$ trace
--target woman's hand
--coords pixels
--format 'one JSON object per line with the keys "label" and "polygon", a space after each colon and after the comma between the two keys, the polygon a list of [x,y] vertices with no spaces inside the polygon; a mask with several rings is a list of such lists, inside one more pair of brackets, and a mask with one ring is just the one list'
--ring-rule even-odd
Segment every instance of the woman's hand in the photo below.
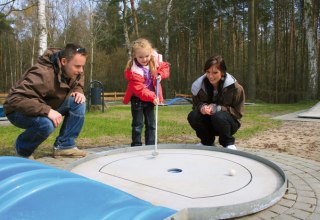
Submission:
{"label": "woman's hand", "polygon": [[200,112],[204,115],[213,115],[215,111],[215,104],[208,104],[210,105],[205,104],[201,107]]}

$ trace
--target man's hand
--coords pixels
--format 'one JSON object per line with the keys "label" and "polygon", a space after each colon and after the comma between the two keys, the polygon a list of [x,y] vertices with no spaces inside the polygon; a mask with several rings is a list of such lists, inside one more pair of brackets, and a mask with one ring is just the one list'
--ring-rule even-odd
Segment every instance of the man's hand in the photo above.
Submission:
{"label": "man's hand", "polygon": [[75,97],[75,101],[77,104],[81,104],[85,102],[86,100],[85,96],[84,95],[84,94],[78,92],[74,92],[70,94],[72,95],[70,96]]}
{"label": "man's hand", "polygon": [[48,118],[51,119],[55,127],[58,127],[59,125],[63,120],[62,115],[58,112],[52,109],[51,108],[48,114]]}

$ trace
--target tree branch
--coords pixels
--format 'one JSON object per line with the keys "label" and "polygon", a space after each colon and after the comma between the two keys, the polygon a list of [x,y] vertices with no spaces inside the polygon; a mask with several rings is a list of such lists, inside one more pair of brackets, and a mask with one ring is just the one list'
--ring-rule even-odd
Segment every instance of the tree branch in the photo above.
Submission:
{"label": "tree branch", "polygon": [[[30,5],[24,8],[18,9],[14,7],[14,2],[15,4],[16,0],[11,0],[5,3],[1,4],[0,3],[0,7],[2,7],[0,11],[1,13],[7,6],[10,7],[7,13],[4,13],[4,17],[5,17],[9,16],[12,12],[16,11],[19,12],[24,11],[32,7],[37,6],[37,1],[32,1]],[[11,6],[8,6],[9,5]]]}

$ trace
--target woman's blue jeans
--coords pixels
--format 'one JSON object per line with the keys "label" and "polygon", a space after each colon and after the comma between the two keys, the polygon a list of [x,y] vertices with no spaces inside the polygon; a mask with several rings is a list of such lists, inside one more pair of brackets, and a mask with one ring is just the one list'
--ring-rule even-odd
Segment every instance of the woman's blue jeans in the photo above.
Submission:
{"label": "woman's blue jeans", "polygon": [[145,102],[134,96],[131,100],[132,125],[132,141],[131,146],[140,146],[142,145],[141,136],[144,124],[145,124],[145,145],[154,145],[155,143],[155,129],[154,108],[154,104],[150,102]]}
{"label": "woman's blue jeans", "polygon": [[[40,116],[28,116],[20,112],[14,112],[7,115],[7,117],[12,124],[20,128],[27,129],[19,135],[17,139],[15,144],[16,150],[18,155],[25,157],[30,156],[41,143],[47,139],[49,135],[53,132],[55,128],[53,123],[48,117]],[[79,104],[75,103],[74,97],[67,97],[63,104],[56,110],[65,117],[61,126],[59,136],[55,139],[54,147],[58,149],[67,149],[75,147],[75,140],[79,135],[84,123],[85,107],[85,103]]]}

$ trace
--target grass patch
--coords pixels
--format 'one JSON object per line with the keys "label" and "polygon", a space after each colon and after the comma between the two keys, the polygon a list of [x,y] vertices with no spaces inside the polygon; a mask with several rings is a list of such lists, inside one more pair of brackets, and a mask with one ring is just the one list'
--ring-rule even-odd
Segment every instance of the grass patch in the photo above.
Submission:
{"label": "grass patch", "polygon": [[[130,105],[123,106],[109,106],[107,110],[103,113],[99,112],[90,112],[86,113],[84,126],[80,135],[77,141],[78,146],[86,148],[101,146],[114,146],[126,144],[130,144],[131,140],[131,116]],[[245,106],[245,114],[242,120],[242,126],[235,136],[239,139],[245,138],[249,138],[262,131],[280,126],[282,122],[277,120],[270,119],[271,117],[310,108],[316,102],[303,102],[295,104],[258,104]],[[158,143],[196,143],[199,141],[194,132],[189,125],[187,121],[187,116],[191,109],[191,106],[159,106],[158,135],[159,139]],[[16,138],[23,130],[10,125],[11,126],[0,126],[0,155],[15,155],[13,146]],[[58,135],[59,127],[46,141],[39,146],[35,156],[40,157],[50,155],[55,138]]]}

